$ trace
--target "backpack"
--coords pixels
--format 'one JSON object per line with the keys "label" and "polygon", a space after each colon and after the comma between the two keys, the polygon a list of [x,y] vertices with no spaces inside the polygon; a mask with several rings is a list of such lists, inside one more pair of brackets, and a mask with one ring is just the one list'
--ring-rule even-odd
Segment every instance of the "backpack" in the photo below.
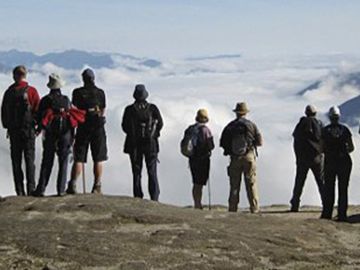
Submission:
{"label": "backpack", "polygon": [[27,130],[34,126],[33,125],[34,120],[28,98],[28,92],[29,88],[28,86],[26,87],[18,90],[14,89],[11,90],[11,95],[10,115],[13,128]]}
{"label": "backpack", "polygon": [[199,138],[199,132],[200,130],[198,125],[192,125],[185,130],[183,139],[181,140],[180,144],[180,148],[181,152],[184,156],[189,158],[193,156],[194,156],[196,147],[197,147]]}
{"label": "backpack", "polygon": [[85,122],[85,126],[89,129],[95,129],[101,127],[105,124],[105,119],[101,114],[101,106],[102,106],[100,94],[98,89],[96,88],[91,88],[87,89],[83,89],[82,93],[81,94],[81,99],[83,103],[84,107],[83,109],[86,110]]}
{"label": "backpack", "polygon": [[156,132],[157,124],[158,120],[153,117],[151,108],[151,104],[147,103],[135,103],[134,106],[137,121],[135,121],[136,125],[135,132],[136,130],[136,137],[140,139],[147,140],[154,138]]}
{"label": "backpack", "polygon": [[249,136],[249,131],[246,122],[242,121],[236,121],[232,127],[231,128],[231,151],[232,155],[239,156],[243,156],[247,154],[250,149],[252,144],[251,143]]}
{"label": "backpack", "polygon": [[70,108],[70,103],[69,99],[65,96],[61,95],[49,95],[50,101],[51,99],[51,104],[50,108],[52,111],[53,117],[51,121],[47,124],[46,129],[47,131],[57,138],[63,135],[71,129],[70,123],[68,119],[68,112]]}

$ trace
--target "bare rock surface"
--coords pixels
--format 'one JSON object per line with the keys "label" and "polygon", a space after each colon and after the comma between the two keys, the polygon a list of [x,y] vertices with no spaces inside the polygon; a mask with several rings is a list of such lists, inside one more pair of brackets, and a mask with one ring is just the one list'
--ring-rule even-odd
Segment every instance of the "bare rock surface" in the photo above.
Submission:
{"label": "bare rock surface", "polygon": [[225,208],[218,207],[211,211],[206,210],[202,211],[166,205],[143,200],[124,197],[81,195],[75,196],[35,198],[27,197],[9,197],[0,202],[0,269],[82,269],[89,270],[98,269],[131,270],[164,269],[290,269],[360,269],[360,216],[360,207],[350,207],[350,223],[319,220],[320,208],[304,207],[300,213],[287,213],[287,206],[274,206],[262,208],[262,213],[253,215],[244,211],[240,213],[228,213]]}

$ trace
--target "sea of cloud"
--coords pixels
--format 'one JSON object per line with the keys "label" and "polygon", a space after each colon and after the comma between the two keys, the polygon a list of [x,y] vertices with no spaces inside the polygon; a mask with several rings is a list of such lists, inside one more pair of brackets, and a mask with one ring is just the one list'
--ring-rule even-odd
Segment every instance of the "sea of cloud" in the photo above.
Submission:
{"label": "sea of cloud", "polygon": [[[358,58],[338,55],[325,56],[287,56],[250,58],[182,60],[167,60],[158,68],[147,68],[141,67],[136,71],[131,71],[120,65],[111,69],[104,68],[96,70],[97,83],[107,94],[107,128],[109,151],[109,160],[105,164],[103,183],[104,193],[114,195],[132,195],[132,179],[128,157],[123,152],[124,135],[121,129],[122,114],[126,105],[133,102],[132,95],[135,84],[144,83],[150,93],[149,101],[157,104],[164,118],[165,125],[160,138],[159,175],[162,202],[180,205],[191,205],[191,179],[187,161],[179,152],[179,143],[187,126],[193,123],[196,112],[199,108],[208,108],[210,115],[209,126],[213,133],[217,146],[212,156],[211,179],[212,204],[226,204],[229,190],[229,183],[226,171],[229,159],[222,155],[222,151],[218,146],[219,137],[224,126],[235,117],[232,110],[236,102],[246,101],[250,108],[249,118],[257,124],[264,137],[264,146],[259,149],[257,172],[261,205],[287,204],[290,199],[294,182],[295,170],[295,160],[292,148],[292,130],[303,113],[305,105],[312,103],[325,113],[327,109],[359,94],[359,90],[348,87],[336,89],[331,72],[357,66],[359,62]],[[50,64],[32,67],[34,71],[29,76],[29,82],[37,87],[42,96],[46,94],[47,74],[56,71],[62,75],[67,83],[62,92],[71,96],[72,89],[81,85],[79,70],[65,70]],[[3,129],[0,134],[0,196],[13,194],[13,187],[8,142]],[[350,203],[360,204],[359,155],[356,151],[352,154],[354,165],[350,188]],[[313,176],[309,174],[302,200],[304,204],[321,204]],[[303,96],[296,94],[318,79],[325,80],[320,88]],[[7,74],[0,74],[0,88],[5,90],[11,82],[11,76]],[[91,188],[92,181],[91,162],[86,165],[87,189]],[[38,169],[41,161],[41,138],[38,138],[36,164]],[[244,186],[242,186],[241,197],[241,206],[248,206]],[[55,193],[55,173],[48,188],[49,195]],[[356,128],[353,132],[356,145],[360,145]],[[143,185],[147,189],[147,176],[144,170]],[[203,201],[207,201],[206,194]]]}

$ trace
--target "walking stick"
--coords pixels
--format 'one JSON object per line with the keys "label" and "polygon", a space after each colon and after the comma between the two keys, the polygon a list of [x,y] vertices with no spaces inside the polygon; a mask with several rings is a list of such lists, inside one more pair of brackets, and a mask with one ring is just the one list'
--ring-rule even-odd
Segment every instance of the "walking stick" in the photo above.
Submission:
{"label": "walking stick", "polygon": [[86,185],[85,170],[85,165],[86,164],[82,163],[82,173],[83,187],[83,194],[86,194]]}
{"label": "walking stick", "polygon": [[210,178],[209,176],[208,185],[208,195],[209,205],[208,205],[210,212],[211,210],[211,195],[210,182]]}

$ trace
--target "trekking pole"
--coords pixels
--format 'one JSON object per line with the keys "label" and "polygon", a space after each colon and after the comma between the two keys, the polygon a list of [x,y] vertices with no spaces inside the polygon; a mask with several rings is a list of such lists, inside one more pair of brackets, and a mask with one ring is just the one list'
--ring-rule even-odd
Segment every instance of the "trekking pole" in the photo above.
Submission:
{"label": "trekking pole", "polygon": [[209,205],[208,205],[210,212],[211,210],[211,195],[210,182],[210,178],[209,176],[208,183],[208,197]]}
{"label": "trekking pole", "polygon": [[82,163],[82,172],[83,186],[83,194],[86,194],[86,185],[85,170],[85,165],[86,164]]}

